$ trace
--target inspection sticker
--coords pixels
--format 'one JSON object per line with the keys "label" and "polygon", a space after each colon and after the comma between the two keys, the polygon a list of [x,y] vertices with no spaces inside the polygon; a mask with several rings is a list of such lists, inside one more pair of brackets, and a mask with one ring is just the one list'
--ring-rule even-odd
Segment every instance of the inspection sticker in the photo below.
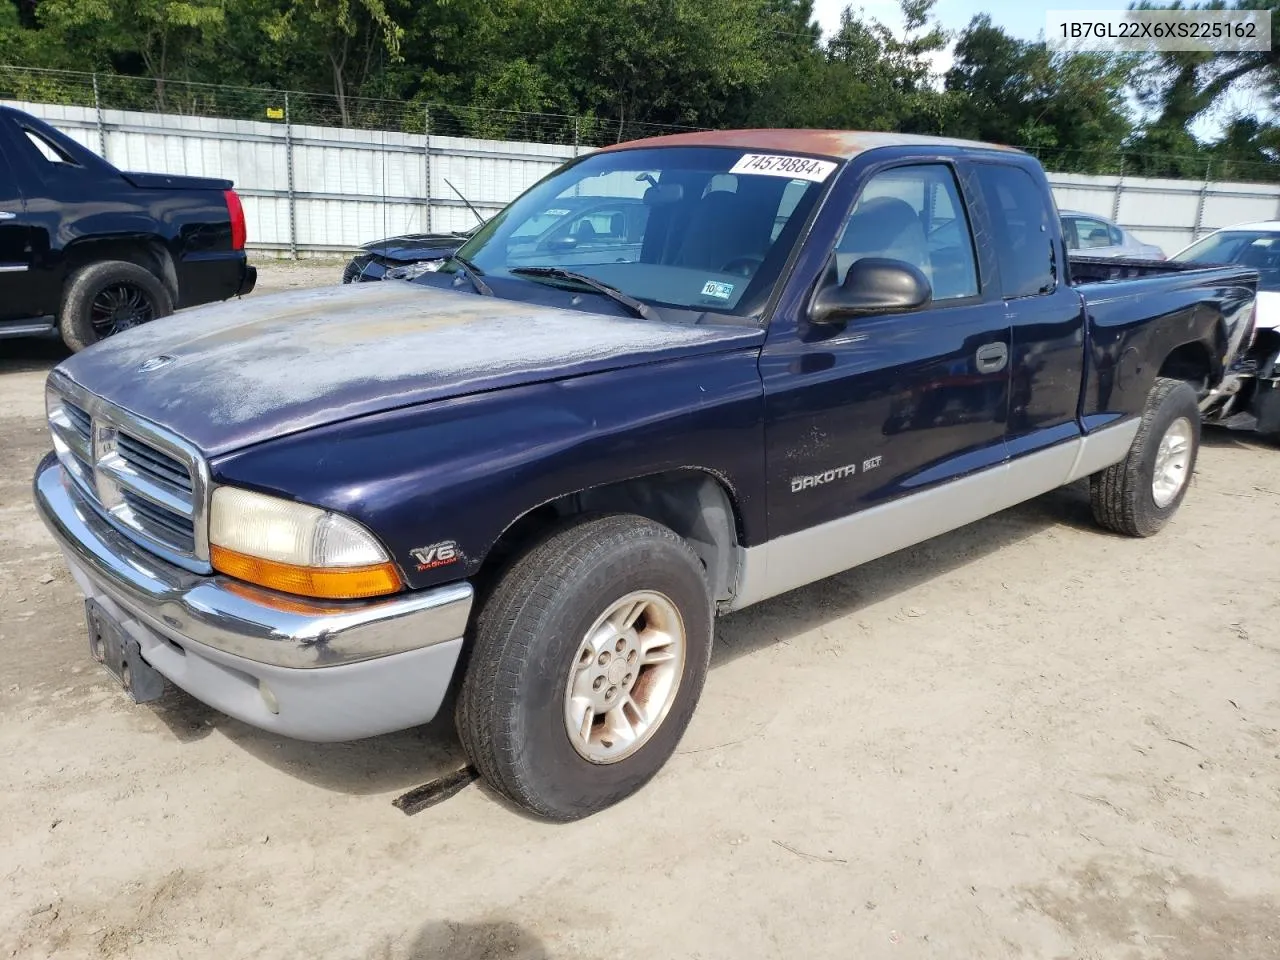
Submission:
{"label": "inspection sticker", "polygon": [[733,284],[714,281],[708,281],[703,287],[701,292],[702,296],[709,297],[721,300],[728,300],[732,295],[735,288]]}
{"label": "inspection sticker", "polygon": [[837,162],[796,156],[748,154],[741,157],[728,173],[735,174],[751,174],[784,177],[819,182],[823,181],[837,168]]}

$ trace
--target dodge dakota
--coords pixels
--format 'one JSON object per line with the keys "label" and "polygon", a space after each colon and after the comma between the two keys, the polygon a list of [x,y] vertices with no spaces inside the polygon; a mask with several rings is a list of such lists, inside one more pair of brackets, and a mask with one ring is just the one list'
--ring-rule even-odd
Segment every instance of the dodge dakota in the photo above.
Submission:
{"label": "dodge dakota", "polygon": [[19,110],[0,106],[0,338],[58,334],[71,350],[79,350],[115,333],[172,313],[175,308],[199,305],[251,292],[257,271],[247,264],[245,250],[246,225],[242,206],[230,180],[124,172],[48,124]]}
{"label": "dodge dakota", "polygon": [[[1214,388],[1252,330],[1257,273],[1246,268],[1166,265],[1156,273],[1107,279],[1115,261],[1069,261],[1045,173],[1026,153],[978,143],[878,133],[769,130],[696,133],[626,143],[565,164],[488,221],[442,268],[411,280],[337,286],[209,307],[123,334],[64,361],[47,378],[47,408],[54,449],[38,466],[33,495],[86,598],[90,649],[139,701],[158,696],[168,681],[223,712],[279,735],[321,741],[355,739],[425,723],[449,700],[464,749],[483,779],[516,804],[553,821],[581,818],[633,794],[664,765],[688,725],[707,675],[715,618],[968,523],[1084,477],[1101,527],[1140,538],[1156,533],[1180,507],[1197,459],[1200,393]],[[584,195],[641,205],[644,223],[585,262],[574,244],[528,245],[523,227],[561,199]]]}

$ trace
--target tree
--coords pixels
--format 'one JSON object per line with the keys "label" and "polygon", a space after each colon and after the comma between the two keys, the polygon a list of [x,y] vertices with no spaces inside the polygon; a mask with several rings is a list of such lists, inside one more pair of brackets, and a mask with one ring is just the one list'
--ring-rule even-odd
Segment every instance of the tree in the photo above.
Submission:
{"label": "tree", "polygon": [[[1146,57],[1134,75],[1136,89],[1142,103],[1154,116],[1131,145],[1139,155],[1142,171],[1153,175],[1205,177],[1212,161],[1219,160],[1219,176],[1225,176],[1229,169],[1223,164],[1233,160],[1237,168],[1250,162],[1243,158],[1254,157],[1256,163],[1274,163],[1280,126],[1259,118],[1256,110],[1242,116],[1231,116],[1225,108],[1234,93],[1250,91],[1257,102],[1268,104],[1272,116],[1280,105],[1280,0],[1238,0],[1234,3],[1214,0],[1186,5],[1185,9],[1271,10],[1272,45],[1270,50],[1211,53],[1185,51],[1163,52]],[[1218,113],[1225,131],[1218,144],[1201,144],[1190,131],[1198,121]],[[1263,168],[1249,167],[1253,178],[1267,173]],[[1150,9],[1154,6],[1144,0],[1133,9]],[[1184,9],[1182,2],[1174,2],[1173,8]]]}
{"label": "tree", "polygon": [[89,65],[126,65],[131,56],[140,59],[146,74],[154,80],[156,101],[159,109],[166,110],[166,82],[177,72],[187,72],[193,50],[215,44],[225,21],[223,4],[218,0],[43,0],[35,10],[41,25],[70,49],[78,48],[89,54]]}
{"label": "tree", "polygon": [[375,71],[383,67],[378,58],[383,53],[393,61],[399,59],[404,30],[391,15],[385,0],[285,0],[282,6],[263,17],[259,23],[276,48],[281,62],[300,72],[309,69],[313,72],[317,61],[328,75],[329,84],[336,101],[340,121],[343,126],[351,125],[349,97],[362,91]]}
{"label": "tree", "polygon": [[1131,58],[1089,54],[1052,53],[1043,42],[1026,42],[1009,36],[985,14],[974,17],[956,43],[954,64],[945,77],[946,88],[960,106],[950,117],[949,131],[957,135],[1029,148],[1062,170],[1102,170],[1119,163],[1119,148],[1133,128],[1124,93],[1135,61]]}

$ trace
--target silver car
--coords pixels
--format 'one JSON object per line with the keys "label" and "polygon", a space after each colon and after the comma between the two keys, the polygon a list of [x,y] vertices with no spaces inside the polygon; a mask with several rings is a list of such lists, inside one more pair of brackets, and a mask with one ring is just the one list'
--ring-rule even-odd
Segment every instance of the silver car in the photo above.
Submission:
{"label": "silver car", "polygon": [[1063,234],[1069,253],[1088,257],[1144,259],[1149,260],[1162,260],[1167,259],[1160,247],[1142,242],[1110,220],[1094,214],[1065,210],[1060,212]]}

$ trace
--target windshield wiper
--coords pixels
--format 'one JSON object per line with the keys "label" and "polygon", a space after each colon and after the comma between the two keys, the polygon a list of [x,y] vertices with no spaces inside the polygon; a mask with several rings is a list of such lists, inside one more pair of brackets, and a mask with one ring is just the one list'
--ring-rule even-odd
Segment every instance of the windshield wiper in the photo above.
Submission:
{"label": "windshield wiper", "polygon": [[478,294],[488,296],[494,296],[493,291],[485,281],[481,279],[481,275],[477,268],[467,259],[454,254],[450,256],[446,262],[456,263],[462,272],[471,283]]}
{"label": "windshield wiper", "polygon": [[566,280],[580,283],[609,298],[632,311],[635,316],[654,321],[660,321],[661,317],[650,306],[607,284],[587,275],[557,267],[541,266],[508,268],[508,272],[514,275],[534,277],[545,277]]}

